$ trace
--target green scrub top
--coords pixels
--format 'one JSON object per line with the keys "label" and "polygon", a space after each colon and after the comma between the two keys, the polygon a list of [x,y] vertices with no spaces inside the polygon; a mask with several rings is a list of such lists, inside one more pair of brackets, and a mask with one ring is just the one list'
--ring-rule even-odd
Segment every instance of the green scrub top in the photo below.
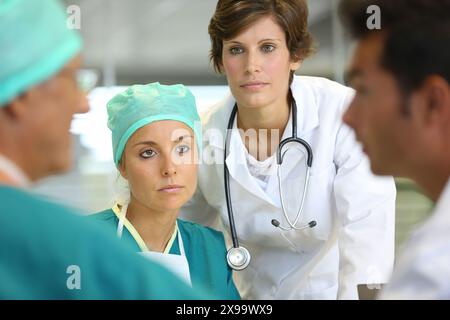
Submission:
{"label": "green scrub top", "polygon": [[[232,277],[232,271],[226,261],[226,248],[223,234],[210,228],[195,223],[177,219],[178,228],[182,238],[185,252],[188,262],[192,285],[194,289],[199,288],[204,288],[219,298],[225,300],[230,299],[235,300],[241,298],[234,284]],[[112,209],[110,209],[91,215],[90,218],[108,226],[112,234],[116,235],[119,219]],[[123,230],[122,241],[131,244],[136,252],[142,251],[136,240],[125,226]],[[169,254],[180,254],[180,250],[177,235],[170,248]]]}
{"label": "green scrub top", "polygon": [[7,186],[0,185],[0,299],[192,299],[203,298],[203,292],[194,290],[161,267],[137,255],[134,248],[123,241],[119,240],[109,232],[71,210],[41,199],[27,192]]}

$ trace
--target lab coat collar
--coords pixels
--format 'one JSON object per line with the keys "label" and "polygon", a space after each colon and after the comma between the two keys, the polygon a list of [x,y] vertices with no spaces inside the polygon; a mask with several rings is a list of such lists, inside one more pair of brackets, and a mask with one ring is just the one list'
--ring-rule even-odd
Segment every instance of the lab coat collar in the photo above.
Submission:
{"label": "lab coat collar", "polygon": [[[450,176],[449,178],[437,201],[434,209],[434,213],[439,212],[445,212],[445,215],[449,214],[448,213],[448,209],[450,206]],[[434,217],[437,215],[433,215],[433,217],[429,219],[435,219]]]}
{"label": "lab coat collar", "polygon": [[[303,138],[306,134],[319,126],[319,117],[318,113],[319,111],[316,94],[311,90],[313,90],[310,85],[306,80],[307,77],[294,76],[294,79],[291,85],[291,90],[297,106],[297,133],[298,137]],[[283,134],[283,139],[291,136],[292,126],[291,120],[286,127],[286,129]]]}
{"label": "lab coat collar", "polygon": [[6,157],[0,154],[0,184],[5,184],[17,186],[24,188],[28,187],[32,184],[30,180],[23,170],[16,165],[16,164]]}

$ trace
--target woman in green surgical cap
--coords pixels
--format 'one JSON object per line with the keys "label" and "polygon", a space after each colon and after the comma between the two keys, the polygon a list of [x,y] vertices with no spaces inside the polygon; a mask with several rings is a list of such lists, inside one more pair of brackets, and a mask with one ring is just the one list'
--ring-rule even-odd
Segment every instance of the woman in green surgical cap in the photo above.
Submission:
{"label": "woman in green surgical cap", "polygon": [[163,265],[193,286],[208,289],[220,299],[240,299],[232,279],[232,273],[226,262],[226,251],[223,234],[212,229],[178,219],[179,210],[195,193],[197,182],[197,166],[201,145],[201,128],[194,97],[190,91],[182,85],[167,86],[156,83],[146,85],[135,85],[114,97],[108,104],[108,126],[112,132],[114,160],[120,174],[128,182],[130,193],[128,201],[115,204],[112,208],[93,215],[92,218],[106,225],[124,241],[131,243],[140,254]]}

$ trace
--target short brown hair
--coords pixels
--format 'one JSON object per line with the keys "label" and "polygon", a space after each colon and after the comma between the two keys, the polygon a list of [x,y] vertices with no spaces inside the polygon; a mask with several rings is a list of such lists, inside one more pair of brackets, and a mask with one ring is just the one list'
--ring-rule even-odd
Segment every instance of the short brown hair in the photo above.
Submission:
{"label": "short brown hair", "polygon": [[233,38],[243,31],[259,19],[266,16],[272,16],[278,24],[285,31],[287,45],[291,58],[303,60],[314,52],[313,38],[308,29],[308,8],[305,0],[219,0],[214,14],[210,21],[208,30],[210,37],[212,47],[210,53],[210,58],[216,72],[221,73],[222,59],[223,41]]}
{"label": "short brown hair", "polygon": [[[427,0],[343,0],[340,4],[339,11],[345,27],[356,40],[362,40],[377,32],[382,32],[385,36],[384,47],[381,57],[381,65],[395,76],[405,94],[409,94],[420,87],[428,75],[438,75],[450,82],[450,20],[448,16],[450,9],[450,0],[431,1]],[[372,30],[367,27],[368,14],[366,9],[371,5],[376,5],[381,9],[382,21],[381,30]]]}

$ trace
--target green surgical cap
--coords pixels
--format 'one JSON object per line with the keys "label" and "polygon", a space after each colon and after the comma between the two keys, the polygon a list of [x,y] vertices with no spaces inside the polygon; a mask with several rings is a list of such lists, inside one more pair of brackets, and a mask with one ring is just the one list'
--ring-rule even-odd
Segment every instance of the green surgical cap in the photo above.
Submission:
{"label": "green surgical cap", "polygon": [[49,79],[61,69],[80,51],[82,43],[81,39],[77,32],[68,28],[67,23],[68,17],[58,0],[0,0],[0,107],[4,106],[16,97],[36,85]]}
{"label": "green surgical cap", "polygon": [[182,122],[193,130],[199,151],[201,150],[201,128],[200,119],[196,107],[195,99],[193,95],[185,86],[180,84],[174,85],[162,85],[157,82],[145,85],[133,85],[125,91],[117,95],[109,101],[107,105],[108,117],[108,126],[112,132],[112,141],[114,161],[117,167],[118,166],[127,142],[132,135],[140,128],[153,122],[164,120],[173,120]]}

